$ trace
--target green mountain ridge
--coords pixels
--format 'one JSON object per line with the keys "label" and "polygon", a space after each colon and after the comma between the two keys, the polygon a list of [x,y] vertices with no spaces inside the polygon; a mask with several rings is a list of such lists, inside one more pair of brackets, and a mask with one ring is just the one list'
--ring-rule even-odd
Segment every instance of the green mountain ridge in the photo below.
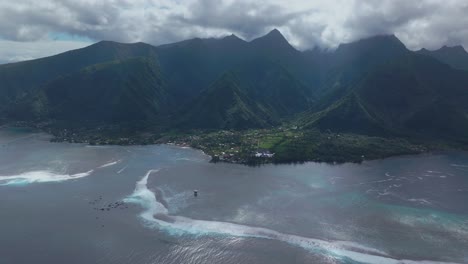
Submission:
{"label": "green mountain ridge", "polygon": [[318,117],[310,119],[303,118],[306,126],[330,129],[341,132],[354,132],[362,134],[379,134],[384,135],[385,131],[390,134],[417,135],[430,135],[436,137],[466,137],[468,129],[466,103],[468,99],[468,74],[454,70],[442,63],[425,56],[410,53],[381,65],[368,74],[358,82],[349,87],[351,94],[346,95],[318,114],[311,114]]}
{"label": "green mountain ridge", "polygon": [[[459,139],[468,136],[468,73],[458,69],[446,57],[409,51],[394,35],[377,36],[341,45],[334,51],[317,50],[301,52],[291,46],[277,29],[264,36],[248,42],[232,35],[219,39],[194,39],[155,47],[144,43],[126,44],[104,41],[85,48],[41,59],[10,64],[0,65],[0,118],[14,121],[19,120],[47,121],[54,120],[81,122],[88,120],[110,124],[130,123],[134,120],[157,124],[168,129],[246,129],[298,124],[301,128],[379,136],[424,137]],[[456,55],[463,51],[457,47]]]}
{"label": "green mountain ridge", "polygon": [[164,45],[157,47],[158,53],[158,60],[161,66],[161,69],[168,83],[171,87],[171,92],[185,103],[189,102],[218,78],[223,74],[227,72],[243,66],[255,60],[267,60],[281,65],[289,71],[295,78],[300,80],[304,79],[303,84],[310,88],[314,85],[315,76],[309,72],[309,63],[300,52],[293,48],[286,40],[279,31],[273,30],[265,36],[247,42],[234,35],[229,36],[219,39],[203,39],[197,38],[171,44]]}
{"label": "green mountain ridge", "polygon": [[182,127],[186,126],[192,128],[217,129],[245,129],[255,127],[266,127],[274,124],[272,118],[264,107],[252,100],[240,87],[237,77],[231,73],[226,73],[219,79],[212,84],[207,90],[203,91],[197,100],[187,107],[179,121]]}
{"label": "green mountain ridge", "polygon": [[35,94],[32,102],[27,99],[26,103],[42,107],[33,107],[24,113],[20,109],[28,110],[27,107],[22,107],[20,102],[19,107],[13,107],[10,113],[14,115],[20,115],[31,118],[37,118],[45,115],[49,118],[60,120],[88,120],[114,122],[138,120],[149,120],[157,118],[161,111],[165,112],[172,101],[167,92],[165,84],[161,77],[159,70],[154,60],[146,58],[132,58],[124,60],[118,60],[89,66],[77,72],[56,79],[44,85],[39,92]]}
{"label": "green mountain ridge", "polygon": [[430,56],[438,60],[447,64],[456,69],[464,70],[468,70],[468,54],[462,46],[458,46],[450,47],[445,46],[437,50],[431,51],[426,49],[422,49],[416,52],[423,55]]}
{"label": "green mountain ridge", "polygon": [[332,104],[341,97],[347,94],[350,89],[370,72],[380,65],[384,64],[390,61],[406,55],[410,53],[406,48],[402,42],[393,35],[382,35],[360,40],[356,42],[345,44],[341,44],[332,55],[326,57],[323,65],[325,74],[322,83],[315,92],[321,99],[315,107],[315,111],[324,109],[328,106]]}
{"label": "green mountain ridge", "polygon": [[345,96],[326,109],[322,111],[314,113],[310,113],[305,115],[299,119],[299,123],[306,128],[318,128],[322,130],[328,130],[338,132],[372,135],[384,135],[388,134],[386,130],[378,120],[378,118],[372,115],[363,103],[357,94],[353,92]]}
{"label": "green mountain ridge", "polygon": [[84,48],[70,51],[49,57],[34,60],[0,65],[0,104],[4,106],[8,103],[24,96],[29,92],[38,88],[47,82],[59,77],[78,71],[82,68],[96,64],[110,61],[135,57],[147,57],[154,56],[154,47],[145,43],[125,44],[107,41],[103,41]]}
{"label": "green mountain ridge", "polygon": [[312,91],[296,78],[284,67],[280,64],[261,57],[255,57],[237,67],[233,70],[245,92],[254,100],[262,104],[274,116],[281,118],[287,117],[309,109],[314,100]]}

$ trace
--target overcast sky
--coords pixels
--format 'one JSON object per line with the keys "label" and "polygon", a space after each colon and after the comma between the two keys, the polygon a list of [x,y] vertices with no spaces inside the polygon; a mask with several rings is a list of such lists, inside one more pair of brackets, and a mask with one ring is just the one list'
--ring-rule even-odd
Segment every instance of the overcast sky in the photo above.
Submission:
{"label": "overcast sky", "polygon": [[379,34],[395,34],[411,49],[427,48],[434,49],[446,46],[462,45],[468,49],[468,0],[286,0],[81,0],[0,0],[0,63],[36,58],[82,47],[101,40],[110,40],[124,42],[134,42],[143,41],[154,45],[168,43],[194,37],[219,37],[233,33],[247,40],[260,36],[277,27],[293,45],[301,50],[316,47],[333,48],[340,44]]}

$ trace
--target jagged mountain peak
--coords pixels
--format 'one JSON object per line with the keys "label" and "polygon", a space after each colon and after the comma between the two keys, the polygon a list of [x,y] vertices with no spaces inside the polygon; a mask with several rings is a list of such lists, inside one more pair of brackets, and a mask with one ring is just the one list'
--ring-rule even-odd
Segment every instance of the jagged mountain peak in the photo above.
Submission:
{"label": "jagged mountain peak", "polygon": [[439,49],[439,51],[453,52],[462,53],[467,53],[463,46],[459,45],[449,47],[449,46],[444,45],[444,46]]}
{"label": "jagged mountain peak", "polygon": [[266,36],[281,37],[283,37],[282,33],[277,29],[275,28],[269,32]]}
{"label": "jagged mountain peak", "polygon": [[231,34],[227,36],[226,36],[223,38],[221,39],[228,40],[232,40],[245,42],[245,41],[236,35],[235,34]]}
{"label": "jagged mountain peak", "polygon": [[261,46],[262,48],[273,49],[279,49],[296,50],[287,40],[281,33],[278,29],[274,29],[271,31],[263,36],[258,38],[251,41],[251,44],[255,46]]}
{"label": "jagged mountain peak", "polygon": [[274,29],[272,30],[263,36],[257,38],[253,40],[252,41],[252,42],[267,41],[287,41],[286,39],[278,29]]}
{"label": "jagged mountain peak", "polygon": [[454,68],[464,70],[468,70],[468,54],[463,46],[459,45],[450,47],[444,45],[444,46],[436,50],[432,50],[422,49],[416,52],[423,55],[430,56],[440,61],[449,65]]}
{"label": "jagged mountain peak", "polygon": [[342,50],[352,49],[357,47],[366,48],[364,49],[371,48],[378,48],[384,51],[386,51],[382,49],[389,49],[407,50],[405,45],[393,34],[387,35],[379,35],[361,39],[354,42],[342,44],[341,43],[337,49],[337,53]]}

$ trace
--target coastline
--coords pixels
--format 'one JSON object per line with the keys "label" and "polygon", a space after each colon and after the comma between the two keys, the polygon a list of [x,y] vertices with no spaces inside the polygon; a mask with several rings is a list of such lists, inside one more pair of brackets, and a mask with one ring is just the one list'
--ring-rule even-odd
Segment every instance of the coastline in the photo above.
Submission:
{"label": "coastline", "polygon": [[[145,130],[128,133],[114,127],[99,126],[91,129],[87,128],[64,128],[54,127],[47,124],[38,124],[27,122],[17,122],[9,124],[4,124],[0,127],[26,127],[44,132],[52,136],[50,142],[62,142],[87,144],[91,146],[96,145],[150,145],[165,144],[202,151],[213,163],[221,162],[256,166],[264,164],[298,164],[308,162],[315,162],[331,164],[358,163],[398,156],[428,153],[436,151],[455,150],[466,150],[463,146],[458,148],[453,144],[449,144],[445,142],[422,142],[415,143],[403,138],[386,138],[361,135],[333,133],[325,133],[314,130],[296,130],[280,128],[248,130],[242,131],[197,131],[181,132],[154,130]],[[270,153],[266,155],[257,156],[259,153]]]}
{"label": "coastline", "polygon": [[[71,136],[61,136],[56,133],[52,133],[53,137],[50,141],[55,142],[84,143],[91,145],[142,145],[167,144],[182,147],[187,147],[201,151],[210,158],[210,162],[216,163],[221,162],[254,166],[265,164],[295,164],[309,162],[322,162],[330,164],[340,164],[349,162],[354,163],[360,163],[367,160],[374,160],[397,156],[412,154],[419,154],[429,152],[429,149],[412,146],[408,148],[404,146],[391,151],[374,154],[368,153],[364,150],[356,146],[346,147],[348,149],[356,148],[353,152],[362,152],[362,155],[350,155],[345,152],[341,152],[342,148],[332,148],[326,149],[326,152],[317,152],[312,157],[300,152],[302,150],[292,150],[296,155],[289,155],[290,149],[278,152],[272,149],[273,157],[255,157],[256,147],[244,141],[238,142],[231,144],[225,143],[230,139],[209,136],[209,132],[207,138],[199,138],[200,134],[176,135],[165,135],[158,137],[145,136],[121,137],[110,137],[100,136],[92,135],[91,137],[76,133],[71,133]],[[386,144],[392,145],[392,142]]]}

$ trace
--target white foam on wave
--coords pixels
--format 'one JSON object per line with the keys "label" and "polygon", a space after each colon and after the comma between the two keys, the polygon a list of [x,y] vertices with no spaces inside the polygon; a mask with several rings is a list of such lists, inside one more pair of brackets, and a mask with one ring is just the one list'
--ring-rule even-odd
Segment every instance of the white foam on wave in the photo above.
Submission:
{"label": "white foam on wave", "polygon": [[468,165],[462,164],[451,164],[452,167],[457,167],[468,168]]}
{"label": "white foam on wave", "polygon": [[[24,185],[34,183],[59,182],[77,179],[89,176],[94,172],[94,169],[85,172],[73,174],[61,174],[48,170],[41,170],[26,172],[17,175],[1,176],[0,174],[0,186],[13,185]],[[97,168],[99,169],[109,167],[117,164],[121,162],[121,160],[105,163]]]}
{"label": "white foam on wave", "polygon": [[189,234],[198,236],[203,235],[226,235],[230,236],[269,239],[280,241],[293,245],[298,246],[311,251],[328,255],[338,259],[351,259],[358,262],[367,263],[396,264],[425,264],[448,263],[446,262],[423,261],[401,260],[393,258],[383,251],[348,241],[326,241],[317,239],[282,233],[274,230],[260,227],[255,227],[227,222],[199,220],[181,216],[173,216],[168,214],[168,210],[162,203],[157,200],[155,194],[147,188],[148,177],[153,173],[158,172],[158,170],[149,170],[141,180],[136,183],[136,187],[133,194],[124,200],[127,202],[134,203],[141,205],[144,209],[140,216],[149,225],[175,235]]}
{"label": "white foam on wave", "polygon": [[198,162],[202,161],[201,159],[191,158],[184,157],[182,158],[178,158],[175,160],[180,161],[193,161]]}
{"label": "white foam on wave", "polygon": [[119,161],[113,161],[102,165],[97,168],[104,168],[112,166],[117,164],[121,162],[121,160],[117,160]]}
{"label": "white foam on wave", "polygon": [[157,201],[155,196],[153,192],[152,192],[147,188],[147,184],[148,178],[151,173],[157,172],[160,170],[149,170],[146,174],[141,180],[136,183],[136,187],[134,193],[129,197],[124,200],[127,202],[131,202],[139,204],[146,209],[141,216],[148,221],[154,220],[153,215],[158,214],[168,214],[167,208],[162,204]]}
{"label": "white foam on wave", "polygon": [[429,200],[422,198],[412,198],[407,200],[407,201],[413,202],[424,205],[432,205],[432,204]]}
{"label": "white foam on wave", "polygon": [[107,145],[88,145],[90,144],[84,146],[87,148],[100,148],[104,149],[106,148],[110,148],[113,146]]}
{"label": "white foam on wave", "polygon": [[59,174],[46,170],[41,170],[37,171],[31,171],[16,175],[4,176],[0,176],[0,185],[23,185],[33,183],[55,182],[59,182],[69,180],[82,178],[88,176],[92,174],[94,170],[90,170],[86,172],[74,174],[70,175],[71,174]]}

